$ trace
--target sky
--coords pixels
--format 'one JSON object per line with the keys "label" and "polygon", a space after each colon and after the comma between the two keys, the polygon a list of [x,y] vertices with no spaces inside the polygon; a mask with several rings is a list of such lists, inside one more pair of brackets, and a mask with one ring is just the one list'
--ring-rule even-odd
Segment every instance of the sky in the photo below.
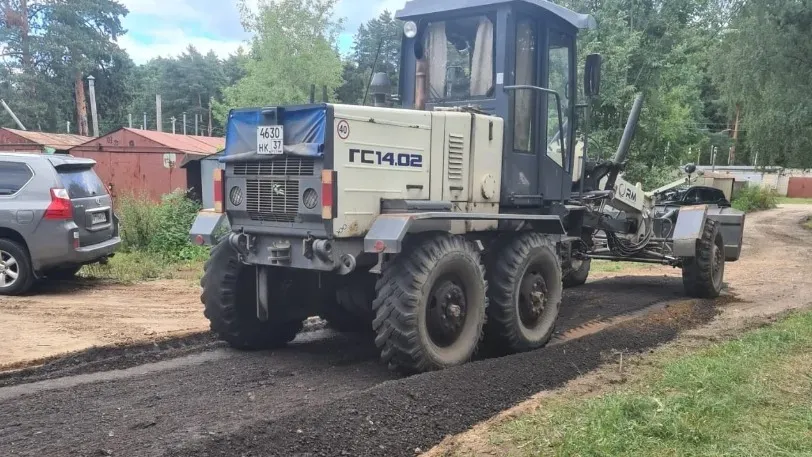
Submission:
{"label": "sky", "polygon": [[[190,43],[203,53],[213,50],[220,57],[226,57],[251,37],[242,28],[236,0],[118,0],[131,11],[122,23],[129,32],[119,39],[119,45],[126,50],[137,64],[145,63],[152,58],[180,55]],[[361,24],[373,18],[386,9],[395,12],[405,4],[407,0],[339,0],[336,13],[337,17],[345,19],[345,29],[338,44],[343,54],[351,50],[353,36]]]}

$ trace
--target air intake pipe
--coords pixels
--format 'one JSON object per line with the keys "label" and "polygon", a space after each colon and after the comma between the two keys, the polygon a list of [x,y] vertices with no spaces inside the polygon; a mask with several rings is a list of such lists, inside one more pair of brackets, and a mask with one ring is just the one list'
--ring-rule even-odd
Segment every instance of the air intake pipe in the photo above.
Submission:
{"label": "air intake pipe", "polygon": [[609,174],[605,190],[613,190],[617,177],[622,169],[628,155],[633,137],[634,137],[643,105],[643,94],[639,93],[636,97],[621,139],[617,152],[612,160],[613,166],[612,170]]}

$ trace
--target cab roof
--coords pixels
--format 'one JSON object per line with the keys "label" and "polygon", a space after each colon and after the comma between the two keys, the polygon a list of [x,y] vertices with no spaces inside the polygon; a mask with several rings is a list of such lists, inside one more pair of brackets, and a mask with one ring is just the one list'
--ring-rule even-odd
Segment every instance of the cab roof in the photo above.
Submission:
{"label": "cab roof", "polygon": [[407,2],[403,9],[396,13],[396,19],[406,20],[418,16],[477,7],[485,7],[510,3],[521,3],[536,6],[546,10],[561,18],[573,26],[580,29],[593,29],[597,27],[596,21],[592,15],[577,13],[564,7],[545,0],[446,0],[442,1],[434,0],[412,0]]}

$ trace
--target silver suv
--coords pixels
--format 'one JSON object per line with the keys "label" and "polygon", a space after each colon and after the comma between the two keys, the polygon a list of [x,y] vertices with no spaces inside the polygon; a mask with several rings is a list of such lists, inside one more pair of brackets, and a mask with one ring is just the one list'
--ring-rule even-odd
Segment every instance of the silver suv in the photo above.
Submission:
{"label": "silver suv", "polygon": [[67,279],[74,276],[83,265],[106,261],[120,245],[118,221],[112,209],[112,200],[105,187],[93,170],[96,161],[70,156],[0,153],[0,295],[15,295],[27,292],[37,278]]}

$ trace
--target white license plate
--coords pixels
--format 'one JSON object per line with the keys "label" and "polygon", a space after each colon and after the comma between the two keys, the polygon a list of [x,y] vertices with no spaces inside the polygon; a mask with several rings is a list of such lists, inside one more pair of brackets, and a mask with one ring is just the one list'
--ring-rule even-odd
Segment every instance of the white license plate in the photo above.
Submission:
{"label": "white license plate", "polygon": [[107,217],[106,213],[94,213],[96,214],[92,214],[92,222],[95,226],[95,224],[99,224],[106,223],[107,221]]}
{"label": "white license plate", "polygon": [[257,130],[257,150],[258,154],[267,155],[279,155],[283,154],[283,147],[284,131],[283,126],[278,125],[276,126],[260,126]]}

